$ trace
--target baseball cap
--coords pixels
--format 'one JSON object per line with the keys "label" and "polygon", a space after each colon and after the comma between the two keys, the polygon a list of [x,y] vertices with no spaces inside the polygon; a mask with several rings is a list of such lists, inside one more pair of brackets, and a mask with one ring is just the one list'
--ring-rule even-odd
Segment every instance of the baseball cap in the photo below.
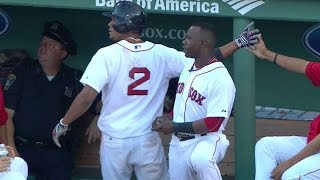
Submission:
{"label": "baseball cap", "polygon": [[49,21],[45,23],[44,28],[42,35],[50,38],[62,44],[65,48],[69,55],[76,55],[77,53],[77,45],[73,39],[71,32],[60,22],[55,20],[56,21]]}

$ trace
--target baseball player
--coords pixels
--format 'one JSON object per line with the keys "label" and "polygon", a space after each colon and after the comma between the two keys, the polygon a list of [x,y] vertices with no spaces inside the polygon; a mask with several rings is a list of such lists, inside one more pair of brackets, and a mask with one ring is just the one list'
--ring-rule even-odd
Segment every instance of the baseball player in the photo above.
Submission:
{"label": "baseball player", "polygon": [[[257,142],[255,149],[255,157],[256,171],[255,180],[267,180],[271,179],[280,180],[296,180],[301,179],[316,180],[320,180],[320,168],[319,164],[320,160],[320,155],[319,151],[320,147],[320,116],[317,116],[311,123],[308,137],[294,136],[264,137]],[[256,45],[256,49],[251,51],[260,58],[270,61],[279,66],[291,71],[306,75],[315,86],[320,87],[320,62],[312,62],[298,58],[290,57],[273,52],[267,49],[261,37],[259,37],[260,43]]]}
{"label": "baseball player", "polygon": [[[138,179],[146,179],[151,180],[168,179],[167,167],[162,145],[158,132],[151,131],[152,122],[155,117],[162,115],[163,107],[163,101],[171,78],[179,76],[185,64],[194,61],[190,58],[186,58],[183,52],[179,52],[174,49],[158,44],[154,44],[148,41],[143,41],[139,38],[146,26],[146,20],[147,16],[143,8],[134,3],[126,1],[121,1],[116,4],[111,13],[104,13],[104,15],[112,18],[108,25],[110,38],[116,43],[98,50],[91,60],[84,73],[80,81],[86,86],[75,100],[69,110],[56,126],[53,132],[53,139],[59,147],[58,137],[66,133],[68,125],[87,110],[91,103],[99,92],[102,91],[102,102],[103,106],[101,112],[98,122],[98,126],[102,133],[100,152],[100,158],[103,178],[107,180],[119,179],[123,180],[130,179],[133,169]],[[227,45],[219,50],[212,51],[218,59],[222,59],[239,48],[236,42],[232,41]],[[246,41],[239,40],[242,47],[247,46],[251,43],[256,40],[253,36],[248,35],[249,31],[242,36]]]}
{"label": "baseball player", "polygon": [[195,23],[189,28],[186,38],[183,42],[184,51],[186,56],[195,59],[194,63],[191,61],[183,70],[179,80],[173,114],[173,121],[159,116],[154,122],[154,130],[162,132],[166,134],[173,133],[170,144],[169,155],[169,169],[170,179],[175,180],[187,180],[196,179],[207,180],[212,179],[217,180],[221,179],[220,172],[217,163],[222,160],[229,145],[229,142],[226,137],[222,132],[224,130],[231,112],[235,95],[235,87],[231,77],[224,65],[215,58],[213,53],[213,48],[216,42],[216,37],[214,29],[211,25],[204,23]]}

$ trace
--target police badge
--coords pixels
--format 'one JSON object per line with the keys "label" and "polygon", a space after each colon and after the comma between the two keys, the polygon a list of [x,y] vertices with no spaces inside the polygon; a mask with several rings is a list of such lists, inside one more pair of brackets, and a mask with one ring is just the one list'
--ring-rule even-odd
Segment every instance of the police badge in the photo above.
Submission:
{"label": "police badge", "polygon": [[72,96],[72,88],[71,88],[67,86],[65,86],[65,93],[64,93],[67,97],[71,98]]}

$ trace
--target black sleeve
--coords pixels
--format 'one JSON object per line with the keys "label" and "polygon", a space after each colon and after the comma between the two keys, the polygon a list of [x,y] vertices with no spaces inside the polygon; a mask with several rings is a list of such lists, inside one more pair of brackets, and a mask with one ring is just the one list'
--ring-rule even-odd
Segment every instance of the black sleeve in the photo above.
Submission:
{"label": "black sleeve", "polygon": [[223,54],[222,53],[220,49],[221,48],[215,48],[214,51],[215,58],[220,61],[224,60]]}
{"label": "black sleeve", "polygon": [[10,109],[15,110],[20,100],[22,93],[24,77],[25,67],[24,69],[22,65],[20,65],[8,76],[4,87],[4,93],[5,107]]}

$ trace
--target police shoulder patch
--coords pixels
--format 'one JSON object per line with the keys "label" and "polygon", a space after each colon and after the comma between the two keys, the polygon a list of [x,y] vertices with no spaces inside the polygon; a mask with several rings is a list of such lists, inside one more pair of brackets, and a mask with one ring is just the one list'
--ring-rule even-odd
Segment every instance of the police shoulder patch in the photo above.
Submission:
{"label": "police shoulder patch", "polygon": [[8,90],[12,84],[13,84],[16,79],[16,76],[14,74],[10,74],[7,78],[7,80],[4,87],[4,90]]}

